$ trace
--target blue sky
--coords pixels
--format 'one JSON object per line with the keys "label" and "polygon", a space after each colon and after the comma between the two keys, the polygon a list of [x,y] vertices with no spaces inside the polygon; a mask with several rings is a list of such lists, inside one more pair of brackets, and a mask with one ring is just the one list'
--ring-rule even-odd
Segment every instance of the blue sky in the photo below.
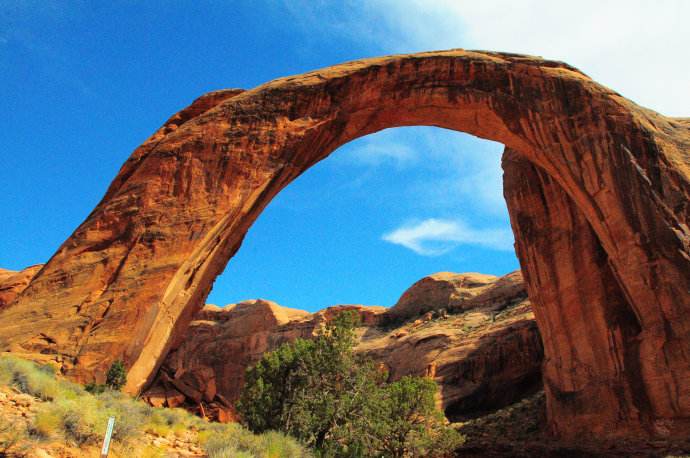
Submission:
{"label": "blue sky", "polygon": [[[367,56],[458,47],[524,52],[567,61],[636,101],[668,115],[688,115],[690,62],[678,52],[690,45],[687,23],[690,2],[679,0],[658,1],[504,2],[395,0],[363,2],[275,1],[60,2],[0,0],[0,98],[3,109],[0,127],[0,211],[4,215],[0,240],[0,267],[15,269],[46,261],[96,205],[127,156],[167,118],[206,91],[230,87],[250,88],[271,79]],[[517,268],[501,186],[500,154],[503,146],[463,134],[431,128],[392,129],[349,143],[305,174],[280,194],[253,226],[241,250],[215,284],[209,302],[221,304],[257,297],[272,299],[284,305],[311,310],[338,303],[393,304],[408,285],[423,276],[441,270],[504,273]]]}

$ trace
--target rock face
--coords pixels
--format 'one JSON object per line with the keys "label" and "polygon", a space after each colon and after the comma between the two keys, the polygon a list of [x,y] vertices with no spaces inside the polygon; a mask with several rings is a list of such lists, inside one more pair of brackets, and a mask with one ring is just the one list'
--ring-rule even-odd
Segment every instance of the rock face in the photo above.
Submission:
{"label": "rock face", "polygon": [[[194,318],[185,341],[168,355],[154,383],[143,395],[152,405],[183,406],[215,419],[233,422],[237,417],[232,407],[239,397],[244,381],[245,369],[258,361],[264,353],[294,339],[312,337],[322,324],[344,310],[357,310],[362,320],[357,351],[385,365],[392,380],[396,380],[405,375],[425,375],[433,377],[441,387],[441,405],[451,419],[471,417],[503,407],[541,388],[542,345],[520,273],[514,273],[501,278],[477,274],[456,274],[445,272],[427,277],[414,285],[402,296],[398,304],[403,303],[414,293],[414,303],[427,310],[460,297],[469,299],[446,315],[436,313],[418,320],[410,319],[403,323],[396,314],[397,327],[378,325],[390,321],[392,308],[352,305],[330,307],[314,314],[286,308],[265,300],[246,301],[221,308],[207,304]],[[431,278],[444,280],[429,283]],[[486,299],[472,301],[482,296]]]}
{"label": "rock face", "polygon": [[[489,305],[495,299],[497,277],[490,275],[474,273],[459,274],[448,272],[440,272],[423,278],[410,287],[387,313],[390,318],[407,319],[418,316],[430,311],[449,310],[460,310],[468,308],[474,308],[481,304]],[[500,280],[507,284],[513,284],[516,289],[525,293],[521,274],[517,272]],[[499,288],[501,294],[506,293],[503,289]]]}
{"label": "rock face", "polygon": [[[453,50],[361,60],[273,81],[248,91],[226,90],[205,95],[171,119],[131,155],[96,208],[12,304],[0,311],[0,349],[58,361],[66,374],[78,380],[101,378],[114,359],[122,358],[129,368],[127,391],[138,393],[151,381],[169,350],[183,340],[195,313],[202,308],[213,281],[240,246],[245,233],[273,197],[300,174],[350,140],[387,128],[406,125],[434,125],[501,142],[518,161],[506,163],[506,193],[521,262],[540,327],[549,344],[545,345],[549,422],[560,436],[573,438],[586,433],[610,437],[686,437],[690,432],[690,293],[690,120],[665,117],[638,106],[564,63],[514,54]],[[568,197],[570,203],[551,202],[560,195]],[[547,181],[525,182],[536,174]],[[556,234],[542,224],[557,224]],[[591,295],[593,302],[575,303]]]}
{"label": "rock face", "polygon": [[259,299],[229,305],[222,308],[208,304],[194,317],[185,340],[175,349],[169,353],[153,384],[142,396],[152,405],[173,407],[184,406],[205,416],[222,421],[236,421],[237,417],[233,407],[238,398],[244,382],[245,369],[259,360],[264,353],[294,339],[311,337],[322,324],[343,310],[358,310],[363,325],[375,325],[386,308],[356,305],[334,306],[314,314],[299,310],[283,307],[271,301]]}
{"label": "rock face", "polygon": [[40,264],[38,265],[31,266],[19,271],[13,271],[4,269],[0,269],[0,310],[1,310],[14,300],[28,285],[33,278],[44,265]]}

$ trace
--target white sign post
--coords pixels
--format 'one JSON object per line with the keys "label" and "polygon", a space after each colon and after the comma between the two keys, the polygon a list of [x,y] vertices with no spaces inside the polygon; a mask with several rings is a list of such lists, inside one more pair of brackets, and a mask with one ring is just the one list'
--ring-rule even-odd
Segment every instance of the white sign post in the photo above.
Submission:
{"label": "white sign post", "polygon": [[115,421],[115,417],[109,417],[106,433],[104,439],[103,445],[101,453],[101,458],[107,458],[109,451],[110,444],[114,426]]}

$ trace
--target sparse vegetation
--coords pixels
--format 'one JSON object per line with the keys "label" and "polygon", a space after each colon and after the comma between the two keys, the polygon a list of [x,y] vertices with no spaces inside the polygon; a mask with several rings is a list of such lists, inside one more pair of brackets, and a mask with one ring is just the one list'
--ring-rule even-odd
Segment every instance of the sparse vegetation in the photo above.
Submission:
{"label": "sparse vegetation", "polygon": [[254,457],[297,458],[310,456],[307,450],[292,438],[272,431],[257,435],[236,424],[209,423],[181,409],[153,408],[122,393],[109,389],[97,394],[89,393],[79,385],[56,378],[52,369],[11,356],[0,356],[0,385],[32,396],[46,402],[38,402],[39,406],[34,416],[28,420],[27,429],[0,418],[0,456],[23,456],[24,452],[43,444],[58,442],[73,447],[97,447],[102,440],[108,418],[113,415],[116,419],[113,435],[113,446],[122,452],[117,456],[140,457],[166,456],[159,449],[146,441],[146,435],[162,437],[193,434],[210,458],[235,457]]}
{"label": "sparse vegetation", "polygon": [[0,457],[5,456],[9,456],[10,453],[20,454],[27,449],[26,442],[28,435],[26,428],[22,425],[17,425],[10,421],[4,418],[0,418]]}
{"label": "sparse vegetation", "polygon": [[354,312],[342,312],[312,340],[298,339],[267,354],[252,368],[247,371],[246,382],[238,407],[246,424],[251,430],[260,433],[270,429],[277,429],[293,436],[314,449],[319,456],[338,457],[383,456],[394,457],[446,456],[462,443],[462,437],[454,430],[444,424],[445,419],[435,406],[436,384],[432,380],[416,377],[406,377],[394,383],[386,383],[387,374],[371,361],[359,358],[354,352],[355,332],[359,316]]}

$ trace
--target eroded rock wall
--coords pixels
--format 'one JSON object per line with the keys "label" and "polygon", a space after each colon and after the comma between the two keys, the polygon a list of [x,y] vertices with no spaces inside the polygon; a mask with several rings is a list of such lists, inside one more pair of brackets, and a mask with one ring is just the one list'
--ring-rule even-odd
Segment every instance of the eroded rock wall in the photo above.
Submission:
{"label": "eroded rock wall", "polygon": [[502,158],[505,175],[504,188],[516,241],[516,250],[522,266],[530,266],[526,281],[545,347],[544,384],[547,395],[547,414],[554,432],[571,437],[588,432],[604,435],[611,430],[637,431],[642,434],[641,428],[647,428],[662,436],[669,434],[672,427],[684,427],[685,419],[679,419],[680,425],[659,420],[660,416],[673,417],[672,406],[676,393],[657,393],[656,412],[649,397],[657,380],[645,379],[640,360],[640,344],[642,325],[617,282],[609,258],[592,228],[570,198],[554,180],[541,170],[510,150]]}

